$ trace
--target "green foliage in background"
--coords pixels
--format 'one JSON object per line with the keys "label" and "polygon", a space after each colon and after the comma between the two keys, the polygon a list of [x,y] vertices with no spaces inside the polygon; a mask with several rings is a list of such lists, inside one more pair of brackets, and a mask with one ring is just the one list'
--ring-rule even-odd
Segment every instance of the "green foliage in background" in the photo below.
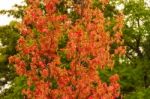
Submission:
{"label": "green foliage in background", "polygon": [[[129,60],[130,64],[126,66],[129,68],[128,70],[125,74],[129,73],[128,74],[127,78],[132,77],[127,81],[123,83],[128,83],[124,88],[125,92],[130,95],[127,94],[128,98],[131,96],[131,98],[130,99],[136,99],[136,98],[132,98],[134,97],[134,95],[138,97],[139,94],[139,98],[137,98],[137,99],[148,99],[148,91],[150,91],[150,54],[148,50],[149,48],[150,50],[150,39],[150,33],[149,29],[150,25],[150,7],[147,7],[149,6],[145,4],[144,0],[129,0],[129,2],[125,2],[125,3],[124,13],[126,17],[125,23],[124,34],[125,45],[127,46],[127,53],[126,55]],[[129,85],[132,86],[128,89],[127,89]],[[131,71],[130,74],[128,71]],[[138,95],[135,95],[136,94]],[[133,97],[132,96],[133,94]]]}
{"label": "green foliage in background", "polygon": [[8,58],[10,55],[14,55],[16,52],[15,48],[17,40],[19,36],[18,30],[17,30],[15,26],[16,24],[16,22],[11,22],[9,25],[5,26],[1,26],[0,29],[0,43],[1,41],[0,51],[1,55],[0,53],[0,78],[4,78],[3,77],[7,80],[1,81],[0,82],[0,86],[1,86],[7,83],[7,81],[11,81],[14,77],[16,75],[12,72],[14,72],[13,70],[13,66],[8,65]]}
{"label": "green foliage in background", "polygon": [[0,93],[0,99],[24,99],[22,94],[22,90],[23,88],[27,88],[27,85],[25,85],[26,81],[26,77],[22,76],[20,77],[16,77],[13,81],[13,83],[11,83],[11,88],[10,89],[6,89],[5,92],[4,91],[1,95]]}
{"label": "green foliage in background", "polygon": [[[15,48],[17,41],[17,40],[19,37],[19,32],[17,28],[16,29],[16,24],[18,24],[14,21],[12,21],[9,25],[3,26],[0,27],[0,40],[1,44],[0,49],[0,79],[3,78],[3,80],[0,80],[0,91],[2,87],[9,82],[13,82],[13,81],[16,77],[15,70],[14,72],[14,67],[10,65],[9,65],[8,61],[8,57],[11,55],[14,55],[16,52]],[[6,91],[5,96],[8,93],[10,93]],[[0,96],[1,98],[1,94]]]}

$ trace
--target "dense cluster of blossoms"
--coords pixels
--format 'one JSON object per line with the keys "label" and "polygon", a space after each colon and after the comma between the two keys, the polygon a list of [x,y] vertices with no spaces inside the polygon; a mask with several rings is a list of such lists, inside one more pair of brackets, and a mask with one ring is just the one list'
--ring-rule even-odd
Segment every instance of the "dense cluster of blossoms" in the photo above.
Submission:
{"label": "dense cluster of blossoms", "polygon": [[[21,76],[24,75],[27,79],[27,83],[28,87],[22,90],[23,95],[28,99],[114,99],[119,96],[119,91],[120,87],[118,83],[119,78],[117,74],[113,75],[109,78],[110,80],[110,85],[102,81],[98,74],[98,69],[103,69],[107,66],[112,68],[114,64],[113,58],[115,54],[121,55],[125,53],[125,48],[122,46],[120,46],[123,42],[121,38],[122,36],[121,30],[123,26],[122,19],[122,15],[116,16],[116,24],[113,29],[115,35],[110,35],[109,31],[106,31],[105,28],[107,21],[104,16],[102,11],[97,8],[92,8],[92,0],[86,0],[85,2],[86,6],[84,6],[81,17],[73,23],[71,21],[65,14],[61,14],[57,9],[57,5],[59,4],[60,0],[27,0],[28,6],[25,10],[24,14],[25,14],[22,22],[19,26],[20,31],[22,36],[20,38],[16,47],[18,54],[9,58],[10,63],[13,63],[15,66],[17,74]],[[58,48],[59,39],[64,33],[68,35],[68,40],[66,46],[62,48]],[[59,51],[64,52],[68,61],[69,69],[61,67],[65,64],[61,61],[61,57],[58,52]],[[111,46],[114,42],[119,45],[118,48],[114,49],[114,53],[110,53]],[[104,7],[110,1],[106,0],[100,0]],[[41,8],[41,5],[45,7]]]}

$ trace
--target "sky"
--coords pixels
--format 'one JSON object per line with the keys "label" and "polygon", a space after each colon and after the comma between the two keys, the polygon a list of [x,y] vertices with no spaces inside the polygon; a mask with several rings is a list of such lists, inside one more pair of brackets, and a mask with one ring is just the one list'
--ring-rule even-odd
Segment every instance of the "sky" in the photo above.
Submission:
{"label": "sky", "polygon": [[[12,9],[14,4],[22,4],[22,1],[24,0],[0,0],[0,10],[5,10],[3,9],[7,10]],[[0,27],[1,25],[5,25],[10,24],[8,23],[14,19],[13,17],[9,17],[6,15],[0,15]]]}
{"label": "sky", "polygon": [[145,1],[148,5],[149,7],[150,5],[150,0],[145,0]]}

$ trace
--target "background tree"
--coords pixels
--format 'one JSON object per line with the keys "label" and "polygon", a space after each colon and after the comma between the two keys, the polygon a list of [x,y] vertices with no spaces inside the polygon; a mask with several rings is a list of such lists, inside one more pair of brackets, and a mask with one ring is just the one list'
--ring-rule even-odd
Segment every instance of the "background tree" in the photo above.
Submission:
{"label": "background tree", "polygon": [[18,30],[19,29],[15,28],[16,22],[11,22],[10,25],[5,26],[1,26],[0,29],[0,39],[1,43],[0,54],[1,52],[0,59],[0,78],[1,78],[0,82],[0,86],[2,87],[9,82],[11,82],[15,77],[15,73],[13,68],[15,67],[8,65],[8,58],[11,54],[12,55],[16,54],[15,45],[16,47],[16,42],[19,37]]}
{"label": "background tree", "polygon": [[[130,64],[128,68],[129,68],[131,72],[129,73],[132,73],[127,75],[131,75],[130,78],[125,78],[129,81],[128,82],[130,85],[124,87],[124,91],[125,90],[129,92],[131,91],[131,92],[135,91],[134,93],[136,94],[131,98],[136,97],[140,97],[145,99],[149,99],[148,98],[150,91],[149,87],[150,81],[150,69],[149,65],[150,65],[149,59],[149,55],[150,55],[148,51],[149,47],[148,43],[149,45],[150,32],[148,27],[150,26],[150,7],[149,9],[148,4],[145,3],[144,0],[130,0],[127,2],[125,2],[125,6],[124,13],[126,16],[126,22],[124,32],[125,36],[124,34],[125,43],[127,47],[127,52],[126,56],[128,57]],[[142,92],[141,90],[146,90]],[[140,95],[137,95],[138,94]]]}

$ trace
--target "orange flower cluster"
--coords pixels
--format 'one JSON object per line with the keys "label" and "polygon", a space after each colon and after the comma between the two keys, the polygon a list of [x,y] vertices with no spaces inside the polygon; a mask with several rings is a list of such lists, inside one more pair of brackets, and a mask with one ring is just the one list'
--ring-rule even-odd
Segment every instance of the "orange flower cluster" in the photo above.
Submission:
{"label": "orange flower cluster", "polygon": [[[105,30],[105,23],[107,23],[104,17],[103,12],[96,8],[92,8],[92,4],[91,0],[86,1],[88,5],[84,8],[81,18],[77,19],[75,23],[71,23],[71,19],[68,18],[67,15],[61,14],[57,9],[57,5],[59,4],[59,0],[27,0],[28,6],[25,10],[25,14],[22,22],[19,27],[22,35],[18,41],[17,49],[19,53],[16,55],[9,58],[10,63],[14,63],[18,75],[22,75],[26,76],[28,88],[23,89],[22,93],[24,94],[27,99],[116,99],[119,95],[119,91],[120,87],[118,83],[119,78],[117,74],[110,77],[110,82],[109,86],[107,83],[101,81],[97,69],[103,69],[108,65],[111,69],[114,63],[112,57],[113,59],[114,54],[124,53],[122,46],[115,50],[115,53],[110,54],[110,45],[115,42],[120,45],[122,41],[120,32],[122,27],[118,22],[115,28],[116,34],[112,37],[110,37],[109,32]],[[60,67],[62,64],[60,55],[58,53],[58,47],[59,37],[65,32],[68,36],[68,41],[66,47],[59,49],[60,50],[66,53],[66,58],[70,61],[69,64],[70,68],[68,69]],[[101,0],[104,4],[108,4],[108,0]],[[40,5],[44,6],[44,10],[40,8]]]}

